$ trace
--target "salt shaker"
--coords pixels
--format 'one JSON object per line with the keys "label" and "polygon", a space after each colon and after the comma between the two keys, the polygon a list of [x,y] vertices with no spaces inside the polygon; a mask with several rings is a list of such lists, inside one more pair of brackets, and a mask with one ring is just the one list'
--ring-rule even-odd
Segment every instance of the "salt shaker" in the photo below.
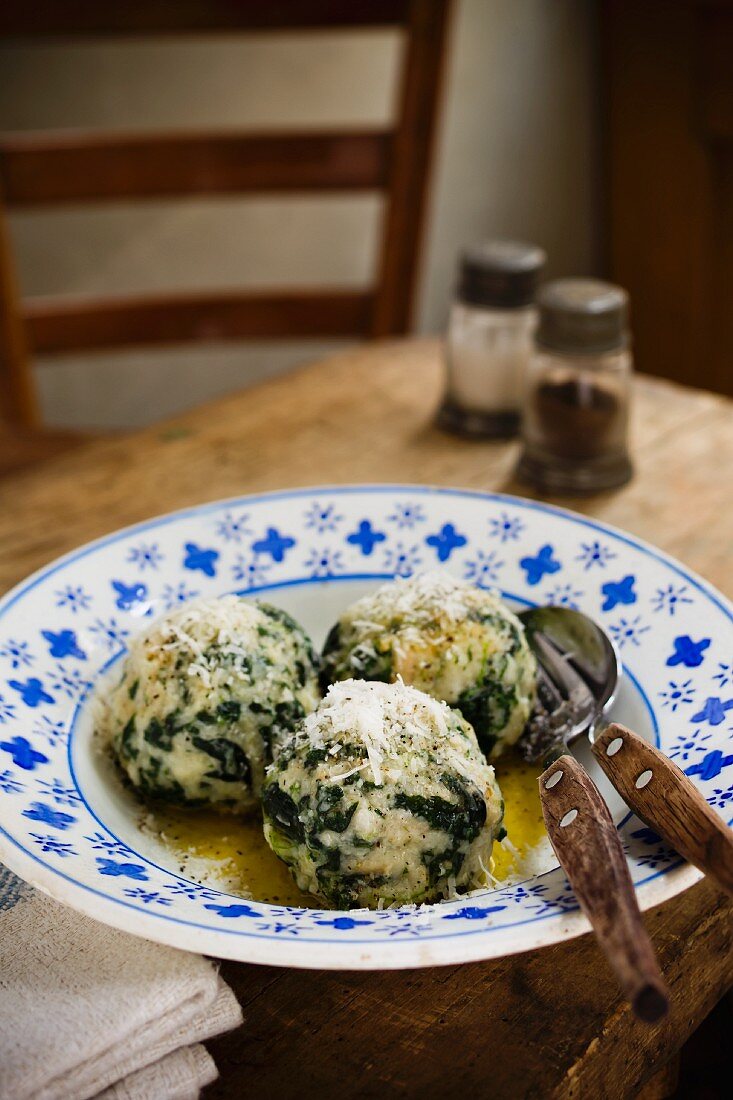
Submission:
{"label": "salt shaker", "polygon": [[543,490],[559,492],[589,492],[617,487],[628,481],[633,471],[626,448],[632,365],[628,324],[628,296],[622,288],[592,279],[564,279],[546,283],[537,294],[538,320],[534,350],[527,370],[521,432],[523,448],[516,473]]}
{"label": "salt shaker", "polygon": [[524,373],[532,345],[532,335],[536,320],[534,301],[538,279],[546,261],[545,252],[533,245],[507,241],[493,241],[467,250],[462,254],[457,292],[451,310],[447,343],[447,384],[445,398],[438,415],[438,424],[447,430],[474,437],[507,437],[517,433]]}

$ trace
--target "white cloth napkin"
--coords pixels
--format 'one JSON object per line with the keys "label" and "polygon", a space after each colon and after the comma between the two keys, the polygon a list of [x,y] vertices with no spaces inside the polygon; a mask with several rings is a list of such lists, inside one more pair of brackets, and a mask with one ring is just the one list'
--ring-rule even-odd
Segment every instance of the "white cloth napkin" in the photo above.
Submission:
{"label": "white cloth napkin", "polygon": [[238,1003],[211,963],[200,956],[154,944],[100,924],[29,888],[0,866],[0,1100],[86,1100],[92,1096],[112,1100],[196,1100],[202,1087],[217,1077],[216,1067],[201,1042],[238,1025],[242,1018]]}

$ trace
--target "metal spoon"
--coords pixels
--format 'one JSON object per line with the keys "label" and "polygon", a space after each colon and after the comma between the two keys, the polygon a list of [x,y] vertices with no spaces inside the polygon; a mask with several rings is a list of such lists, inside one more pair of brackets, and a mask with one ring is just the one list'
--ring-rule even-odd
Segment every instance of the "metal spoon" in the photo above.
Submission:
{"label": "metal spoon", "polygon": [[519,614],[530,645],[538,659],[538,704],[519,745],[520,751],[530,762],[541,758],[547,767],[552,761],[565,754],[569,745],[583,734],[592,734],[599,719],[614,699],[621,670],[620,659],[613,644],[603,630],[589,617],[573,609],[550,606],[526,609]]}
{"label": "metal spoon", "polygon": [[529,643],[538,659],[538,706],[521,746],[529,759],[545,759],[546,769],[539,778],[540,795],[546,828],[554,851],[637,1017],[650,1023],[660,1020],[668,1011],[668,993],[640,913],[620,838],[605,802],[585,770],[568,752],[568,744],[593,728],[616,691],[619,663],[612,645],[592,620],[568,609],[548,607],[521,612]]}

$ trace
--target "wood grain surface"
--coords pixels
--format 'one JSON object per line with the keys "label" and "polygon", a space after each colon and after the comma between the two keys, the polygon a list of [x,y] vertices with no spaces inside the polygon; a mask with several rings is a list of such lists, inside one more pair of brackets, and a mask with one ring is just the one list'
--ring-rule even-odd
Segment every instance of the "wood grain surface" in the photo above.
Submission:
{"label": "wood grain surface", "polygon": [[555,761],[538,779],[545,827],[558,860],[571,884],[581,908],[592,925],[598,941],[627,999],[638,1017],[648,1023],[656,1023],[667,1013],[669,997],[639,907],[620,837],[605,801],[583,766],[568,753]]}
{"label": "wood grain surface", "polygon": [[675,1053],[733,982],[732,909],[714,889],[704,882],[671,903],[644,915],[671,993],[671,1014],[653,1028],[637,1020],[618,992],[617,983],[592,936],[502,960],[437,969],[367,974],[286,970],[226,963],[221,970],[242,1003],[245,1022],[239,1031],[208,1044],[222,1076],[206,1093],[207,1100],[230,1100],[234,1097],[329,1098],[479,1098],[489,1100],[586,1100],[631,1098]]}
{"label": "wood grain surface", "polygon": [[617,723],[611,723],[595,740],[592,750],[598,763],[625,801],[644,822],[658,833],[681,855],[715,880],[720,888],[733,898],[733,831],[709,804],[694,784],[674,762],[634,732]]}
{"label": "wood grain surface", "polygon": [[[733,982],[733,904],[705,881],[644,917],[672,997],[669,1017],[650,1029],[633,1018],[592,936],[519,956],[480,964],[409,972],[364,974],[287,971],[226,962],[222,971],[244,1005],[245,1026],[210,1045],[223,1076],[207,1095],[228,1098],[241,1096],[400,1097],[607,1097],[632,1097],[674,1054]],[[161,512],[225,496],[288,486],[368,481],[419,482],[526,493],[512,478],[517,444],[458,441],[432,427],[443,384],[439,348],[433,341],[409,341],[358,349],[132,436],[92,444],[0,482],[0,588],[5,589],[51,559],[86,540]],[[636,478],[620,491],[563,503],[655,542],[718,585],[729,590],[733,519],[729,496],[733,463],[733,404],[722,398],[639,378],[636,389],[633,440]]]}

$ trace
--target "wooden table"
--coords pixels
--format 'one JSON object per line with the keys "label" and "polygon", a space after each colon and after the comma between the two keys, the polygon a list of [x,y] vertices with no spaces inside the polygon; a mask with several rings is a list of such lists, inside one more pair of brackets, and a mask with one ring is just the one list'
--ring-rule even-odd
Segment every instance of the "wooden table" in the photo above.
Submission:
{"label": "wooden table", "polygon": [[[243,1004],[245,1027],[210,1044],[222,1075],[206,1096],[355,1097],[613,1097],[632,1096],[661,1069],[733,982],[732,905],[705,881],[646,917],[672,996],[672,1012],[663,1024],[648,1029],[631,1018],[592,936],[500,961],[419,971],[369,974],[293,971],[225,962],[223,972]],[[431,426],[441,387],[440,351],[433,341],[370,345],[129,437],[90,444],[74,453],[0,481],[0,590],[78,543],[164,511],[230,495],[287,486],[368,481],[420,482],[526,493],[512,478],[517,445],[457,441]],[[564,503],[653,541],[724,589],[729,586],[733,524],[730,491],[733,469],[733,405],[725,399],[640,378],[637,384],[634,431],[635,480],[621,491]]]}

